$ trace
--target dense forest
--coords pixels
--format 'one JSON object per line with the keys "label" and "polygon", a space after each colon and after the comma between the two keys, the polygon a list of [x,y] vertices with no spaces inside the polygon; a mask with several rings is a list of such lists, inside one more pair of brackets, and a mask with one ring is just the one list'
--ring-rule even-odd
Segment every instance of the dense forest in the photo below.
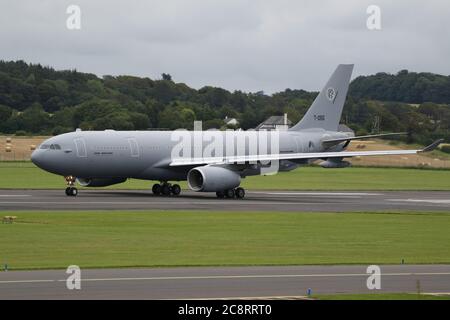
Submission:
{"label": "dense forest", "polygon": [[[268,96],[263,92],[249,93],[238,91],[230,92],[221,88],[207,86],[197,90],[182,83],[176,83],[169,74],[162,74],[159,80],[129,76],[106,76],[100,78],[93,74],[83,73],[74,70],[56,71],[49,67],[17,61],[12,62],[0,61],[0,132],[8,134],[58,134],[80,128],[84,130],[121,129],[128,130],[192,128],[194,120],[202,120],[204,129],[213,128],[223,128],[225,116],[237,118],[242,129],[253,128],[269,116],[287,113],[290,120],[294,123],[299,120],[315,98],[317,92],[288,89]],[[368,76],[361,76],[352,81],[341,121],[360,134],[375,132],[393,132],[406,131],[410,133],[406,139],[410,142],[426,143],[438,137],[443,137],[450,142],[450,77],[428,73],[416,73],[403,70],[395,75],[384,73]]]}

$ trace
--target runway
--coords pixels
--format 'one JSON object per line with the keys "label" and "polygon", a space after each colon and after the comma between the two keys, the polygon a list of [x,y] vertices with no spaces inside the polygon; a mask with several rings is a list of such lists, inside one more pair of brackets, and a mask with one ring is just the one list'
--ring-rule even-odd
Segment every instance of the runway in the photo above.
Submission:
{"label": "runway", "polygon": [[339,212],[362,211],[402,210],[415,211],[450,211],[450,192],[442,191],[396,191],[352,192],[333,192],[323,191],[313,192],[291,191],[247,191],[245,199],[217,199],[213,193],[200,193],[183,190],[181,195],[176,197],[164,197],[152,195],[150,191],[119,190],[90,190],[80,189],[78,197],[68,197],[64,194],[64,190],[0,190],[0,210],[6,211],[19,210],[144,210],[153,209],[176,210],[219,210],[252,211],[327,211]]}
{"label": "runway", "polygon": [[233,299],[259,298],[286,299],[295,299],[306,295],[309,287],[313,294],[405,292],[416,292],[419,285],[421,292],[434,293],[450,293],[450,265],[392,265],[381,266],[381,290],[371,290],[367,289],[367,266],[353,266],[309,266],[275,267],[227,267],[181,268],[129,269],[103,269],[81,270],[81,290],[69,290],[66,285],[67,275],[64,270],[34,271],[18,271],[0,272],[0,300],[11,299]]}

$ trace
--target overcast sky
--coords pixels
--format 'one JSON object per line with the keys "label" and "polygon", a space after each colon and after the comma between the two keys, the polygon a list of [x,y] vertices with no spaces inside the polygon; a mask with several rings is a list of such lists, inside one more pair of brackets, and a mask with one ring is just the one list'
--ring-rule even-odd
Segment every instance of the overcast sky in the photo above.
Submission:
{"label": "overcast sky", "polygon": [[[276,92],[287,88],[296,89],[319,90],[338,63],[355,63],[354,75],[371,74],[381,71],[395,73],[402,69],[450,74],[450,0],[418,0],[348,0],[344,1],[314,0],[173,0],[147,1],[129,0],[125,1],[99,0],[0,0],[0,59],[7,60],[23,59],[28,62],[39,63],[59,69],[75,69],[100,75],[118,75],[122,74],[160,78],[161,72],[170,73],[176,82],[183,82],[195,88],[211,85],[233,90]],[[381,8],[381,30],[371,31],[366,28],[367,6],[375,4]],[[67,7],[72,4],[78,5],[81,10],[81,30],[67,30]]]}

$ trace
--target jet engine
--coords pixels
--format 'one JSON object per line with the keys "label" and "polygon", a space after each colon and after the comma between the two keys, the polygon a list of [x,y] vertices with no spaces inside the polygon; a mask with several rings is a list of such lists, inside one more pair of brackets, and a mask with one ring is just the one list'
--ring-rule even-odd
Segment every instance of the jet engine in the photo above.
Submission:
{"label": "jet engine", "polygon": [[240,185],[241,177],[239,174],[234,171],[221,167],[207,165],[207,166],[198,167],[191,169],[188,173],[187,178],[188,186],[194,191],[208,192],[212,192],[223,191],[228,189],[232,189]]}
{"label": "jet engine", "polygon": [[103,187],[112,185],[125,182],[128,178],[77,178],[76,180],[81,186],[86,187]]}
{"label": "jet engine", "polygon": [[324,168],[343,168],[348,167],[352,164],[350,162],[346,161],[342,161],[342,158],[336,158],[338,159],[330,158],[329,159],[320,163],[319,165]]}

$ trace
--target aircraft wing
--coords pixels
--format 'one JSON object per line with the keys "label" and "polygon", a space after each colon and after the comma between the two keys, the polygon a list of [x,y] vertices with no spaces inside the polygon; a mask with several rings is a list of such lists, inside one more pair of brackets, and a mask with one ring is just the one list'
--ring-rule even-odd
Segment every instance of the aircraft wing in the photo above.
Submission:
{"label": "aircraft wing", "polygon": [[360,156],[371,156],[394,155],[402,155],[415,154],[423,152],[428,152],[434,150],[444,139],[439,139],[423,149],[409,150],[391,150],[369,151],[353,151],[331,152],[299,153],[274,154],[239,156],[211,157],[199,158],[183,158],[173,159],[169,166],[178,166],[211,165],[219,165],[240,163],[253,162],[266,162],[280,160],[292,160],[315,159],[344,158]]}

